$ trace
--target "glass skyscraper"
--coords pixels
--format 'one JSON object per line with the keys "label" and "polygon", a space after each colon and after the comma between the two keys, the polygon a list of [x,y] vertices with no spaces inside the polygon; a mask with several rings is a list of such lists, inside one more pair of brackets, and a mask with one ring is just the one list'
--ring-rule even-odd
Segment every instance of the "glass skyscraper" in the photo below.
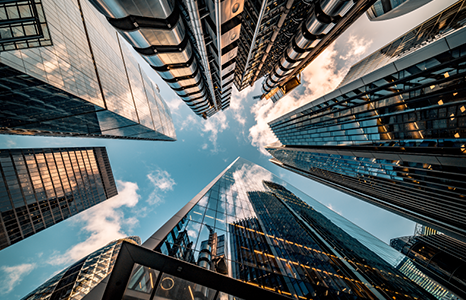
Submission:
{"label": "glass skyscraper", "polygon": [[57,148],[35,149],[0,149],[0,249],[5,248],[80,212],[114,196],[118,194],[105,147],[87,147],[85,148]]}
{"label": "glass skyscraper", "polygon": [[343,84],[334,91],[268,123],[280,142],[266,147],[273,157],[271,161],[282,167],[340,190],[373,204],[459,239],[466,240],[465,174],[466,132],[466,92],[465,88],[466,42],[466,0],[458,2],[375,53],[353,67]]}
{"label": "glass skyscraper", "polygon": [[43,300],[47,299],[54,300],[80,300],[85,296],[111,272],[120,251],[123,241],[138,245],[142,244],[140,238],[136,236],[131,236],[114,241],[88,255],[60,272],[51,278],[28,295],[22,298],[22,300]]}
{"label": "glass skyscraper", "polygon": [[164,226],[145,242],[143,246],[169,256],[192,263],[216,272],[285,296],[302,299],[321,299],[325,298],[354,299],[392,298],[401,299],[431,299],[429,295],[394,268],[403,256],[390,247],[328,208],[281,180],[264,168],[239,158],[192,200]]}
{"label": "glass skyscraper", "polygon": [[[264,299],[439,299],[438,284],[429,281],[431,295],[421,287],[426,281],[421,272],[413,265],[411,272],[417,272],[422,276],[409,277],[398,269],[405,256],[336,213],[261,167],[243,159],[239,158],[220,174],[183,208],[139,247],[124,242],[111,274],[85,296],[83,300],[114,299],[209,299],[213,300]],[[447,291],[441,295],[452,295]]]}
{"label": "glass skyscraper", "polygon": [[466,298],[466,243],[457,240],[442,234],[432,234],[428,235],[408,236],[392,239],[389,244],[397,250],[409,257],[417,268],[421,270],[435,280],[461,297]]}
{"label": "glass skyscraper", "polygon": [[175,141],[176,136],[168,106],[160,96],[158,88],[142,70],[133,53],[115,29],[110,26],[105,18],[86,0],[32,0],[30,1],[1,1],[0,6],[0,107],[0,134],[13,134],[63,136],[74,136]]}

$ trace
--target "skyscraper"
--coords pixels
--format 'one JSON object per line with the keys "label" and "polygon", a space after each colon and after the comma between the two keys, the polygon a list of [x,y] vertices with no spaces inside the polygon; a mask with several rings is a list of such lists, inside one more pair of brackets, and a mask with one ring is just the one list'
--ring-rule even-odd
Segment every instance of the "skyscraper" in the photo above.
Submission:
{"label": "skyscraper", "polygon": [[22,300],[65,299],[80,300],[112,271],[114,265],[120,251],[123,241],[137,245],[141,245],[141,239],[136,236],[132,236],[113,241],[76,262],[48,280],[43,284],[23,298]]}
{"label": "skyscraper", "polygon": [[158,88],[142,70],[131,50],[103,16],[99,13],[85,0],[70,1],[66,0],[32,0],[28,1],[1,1],[0,8],[1,23],[0,28],[0,134],[16,134],[62,136],[72,136],[175,141],[176,137],[169,110],[165,102],[161,99]]}
{"label": "skyscraper", "polygon": [[434,234],[430,235],[408,236],[392,239],[389,244],[394,248],[413,260],[414,265],[435,280],[461,297],[466,298],[466,243],[457,240],[442,234]]}
{"label": "skyscraper", "polygon": [[290,0],[262,1],[243,0],[211,1],[192,1],[157,0],[149,2],[141,0],[130,1],[114,0],[91,0],[91,2],[159,74],[162,78],[197,115],[207,118],[229,106],[233,84],[240,91],[251,85],[261,77],[268,76],[264,91],[268,94],[274,88],[279,87],[273,94],[278,93],[274,98],[272,94],[266,96],[276,100],[281,93],[287,93],[298,83],[297,78],[302,70],[337,37],[368,9],[376,1],[323,0],[299,1]]}
{"label": "skyscraper", "polygon": [[111,274],[87,295],[83,300],[113,299],[232,299],[394,299],[436,299],[395,268],[405,256],[326,207],[264,169],[239,157],[140,247],[124,243]]}
{"label": "skyscraper", "polygon": [[85,148],[61,148],[0,150],[0,249],[5,248],[84,210],[118,194],[105,147],[87,147]]}
{"label": "skyscraper", "polygon": [[410,12],[428,3],[433,0],[377,0],[375,4],[370,7],[366,13],[369,20],[374,21],[381,21],[395,18]]}
{"label": "skyscraper", "polygon": [[268,123],[280,142],[266,147],[273,157],[271,161],[282,167],[340,190],[373,204],[459,239],[466,240],[466,209],[464,205],[466,174],[465,162],[466,142],[466,108],[464,75],[466,58],[466,30],[464,26],[466,18],[466,1],[460,1],[453,5],[353,66],[341,85],[334,91]]}

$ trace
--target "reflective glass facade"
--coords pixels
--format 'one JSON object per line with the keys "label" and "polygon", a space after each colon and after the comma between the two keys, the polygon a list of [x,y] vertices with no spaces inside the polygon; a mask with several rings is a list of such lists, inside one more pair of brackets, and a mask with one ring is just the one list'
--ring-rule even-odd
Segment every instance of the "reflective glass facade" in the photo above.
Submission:
{"label": "reflective glass facade", "polygon": [[55,224],[101,202],[116,195],[117,191],[106,150],[102,147],[86,148],[64,148],[0,150],[0,249],[4,248]]}
{"label": "reflective glass facade", "polygon": [[2,1],[0,4],[0,52],[5,51],[44,46],[51,46],[51,41],[49,31],[47,27],[41,0],[24,0],[16,1],[12,0],[10,1]]}
{"label": "reflective glass facade", "polygon": [[281,180],[265,169],[243,159],[239,158],[233,163],[154,235],[145,242],[143,246],[174,258],[188,262],[261,288],[299,299],[392,299],[428,299],[432,297],[394,268],[404,256],[333,211]]}
{"label": "reflective glass facade", "polygon": [[414,265],[412,260],[406,257],[405,257],[396,268],[404,274],[409,278],[417,283],[424,289],[433,295],[438,299],[447,300],[460,300],[460,298],[429,277],[421,271]]}
{"label": "reflective glass facade", "polygon": [[46,47],[42,47],[0,52],[0,105],[2,109],[0,113],[0,134],[18,134],[64,136],[76,136],[174,141],[176,137],[169,109],[161,98],[157,87],[141,69],[135,58],[123,40],[102,15],[97,12],[87,1],[43,0],[41,2],[53,45]]}
{"label": "reflective glass facade", "polygon": [[410,12],[426,4],[433,0],[377,0],[368,10],[366,14],[371,21],[379,21],[391,19],[401,16]]}
{"label": "reflective glass facade", "polygon": [[[440,13],[429,19],[373,53],[359,62],[352,66],[339,86],[347,84],[397,60],[398,59],[424,46],[433,41],[443,37],[463,27],[466,22],[466,1],[461,0],[451,6]],[[377,10],[382,9],[382,2],[379,0],[368,11],[368,15],[373,9]],[[425,2],[425,1],[412,0],[407,1],[411,3]],[[397,2],[405,2],[403,1],[394,1]]]}
{"label": "reflective glass facade", "polygon": [[21,300],[79,300],[84,297],[112,271],[120,250],[122,242],[125,241],[134,244],[141,244],[140,237],[133,236],[111,242],[102,248],[83,258],[77,262],[66,268],[23,298]]}
{"label": "reflective glass facade", "polygon": [[381,68],[273,121],[269,125],[280,143],[266,147],[273,157],[272,162],[290,170],[353,195],[378,206],[460,239],[466,239],[466,208],[463,200],[466,196],[465,184],[466,106],[465,76],[466,68],[466,29],[462,28],[385,67]]}
{"label": "reflective glass facade", "polygon": [[423,236],[409,236],[397,238],[390,241],[390,245],[394,248],[413,260],[415,265],[425,273],[453,292],[464,299],[466,296],[466,243],[457,240],[442,234],[432,234]]}

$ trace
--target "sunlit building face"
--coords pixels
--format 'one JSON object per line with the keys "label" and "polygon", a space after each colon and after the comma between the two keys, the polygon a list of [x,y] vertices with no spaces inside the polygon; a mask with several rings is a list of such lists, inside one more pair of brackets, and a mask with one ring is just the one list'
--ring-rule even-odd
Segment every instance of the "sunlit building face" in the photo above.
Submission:
{"label": "sunlit building face", "polygon": [[0,149],[0,249],[7,247],[99,203],[118,194],[105,147],[84,148],[75,148],[21,149]]}

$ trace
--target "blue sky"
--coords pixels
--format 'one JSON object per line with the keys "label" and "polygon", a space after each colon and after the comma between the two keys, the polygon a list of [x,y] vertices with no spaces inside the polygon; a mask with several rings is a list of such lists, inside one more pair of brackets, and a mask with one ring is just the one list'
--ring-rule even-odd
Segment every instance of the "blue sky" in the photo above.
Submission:
{"label": "blue sky", "polygon": [[[151,77],[159,86],[163,97],[170,106],[178,138],[177,142],[165,142],[72,138],[29,137],[0,135],[0,148],[27,148],[83,146],[106,146],[115,178],[118,183],[119,195],[1,251],[0,256],[0,299],[20,299],[66,266],[117,238],[128,235],[138,235],[144,241],[239,156],[262,166],[386,242],[391,238],[414,233],[414,223],[339,192],[280,168],[269,162],[263,146],[276,140],[265,123],[330,91],[337,86],[351,65],[416,25],[456,1],[452,0],[437,0],[410,14],[392,21],[369,23],[365,16],[360,19],[303,72],[303,85],[275,105],[270,102],[253,100],[253,96],[260,94],[261,80],[254,87],[233,95],[231,107],[206,121],[196,116],[168,87],[154,72]],[[152,71],[146,66],[148,74]]]}

